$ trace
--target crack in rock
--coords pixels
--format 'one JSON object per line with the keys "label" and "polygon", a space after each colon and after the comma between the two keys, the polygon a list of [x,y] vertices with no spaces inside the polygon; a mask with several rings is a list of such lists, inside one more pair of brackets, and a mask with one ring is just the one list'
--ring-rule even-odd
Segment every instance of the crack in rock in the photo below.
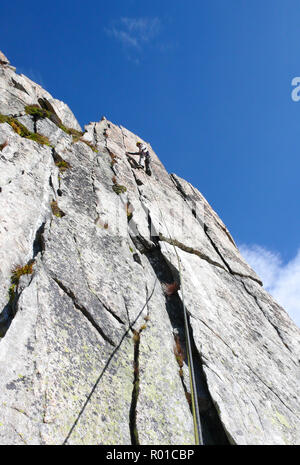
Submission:
{"label": "crack in rock", "polygon": [[[130,327],[133,334],[134,348],[134,376],[133,385],[132,398],[129,416],[129,425],[132,445],[140,445],[138,432],[137,425],[137,404],[139,395],[140,387],[140,372],[139,359],[141,336],[142,332],[146,329],[148,320],[150,316],[150,312],[148,304],[150,300],[148,291],[147,282],[146,285],[146,297],[147,315],[143,324],[138,331],[135,330]],[[151,295],[153,295],[154,289]],[[156,286],[156,280],[155,283]]]}
{"label": "crack in rock", "polygon": [[261,378],[249,365],[245,364],[247,367],[262,384],[268,388],[279,400],[292,414],[296,415],[294,411],[287,405],[285,403],[275,391],[263,380]]}
{"label": "crack in rock", "polygon": [[141,309],[138,313],[134,322],[127,329],[124,333],[119,343],[110,355],[105,365],[95,383],[92,389],[87,396],[82,408],[81,409],[69,431],[66,437],[63,442],[63,445],[67,444],[67,443],[71,436],[79,421],[94,393],[98,385],[104,374],[108,368],[112,360],[117,352],[121,347],[124,340],[128,335],[131,330],[131,326],[133,326],[138,320],[142,314],[145,308],[152,297],[156,286],[157,278],[154,283],[152,292]]}
{"label": "crack in rock", "polygon": [[[21,296],[23,292],[31,283],[34,275],[34,270],[32,273],[21,275],[18,282],[14,284],[11,280],[11,285],[8,292],[9,296],[9,300],[5,306],[0,314],[0,339],[4,338],[13,320],[18,312],[18,303]],[[30,260],[27,264],[34,263],[34,260]]]}
{"label": "crack in rock", "polygon": [[200,258],[215,266],[220,268],[226,271],[228,271],[226,268],[217,262],[211,259],[210,257],[203,253],[191,247],[187,246],[175,239],[165,237],[160,232],[159,236],[159,240],[165,242],[169,243],[169,244],[177,247],[188,253],[196,255]]}
{"label": "crack in rock", "polygon": [[[170,176],[175,186],[178,190],[187,204],[200,225],[203,228],[206,235],[212,246],[216,252],[223,262],[225,266],[226,271],[228,271],[234,276],[244,277],[251,279],[256,282],[262,286],[263,284],[260,280],[250,275],[237,272],[232,270],[229,264],[224,258],[222,254],[211,237],[209,233],[209,229],[208,225],[202,222],[201,219],[196,216],[195,212],[190,204],[189,205],[190,196],[186,194],[182,187],[175,178],[172,174]],[[225,228],[219,223],[218,223],[222,230],[227,236],[231,243],[237,248],[236,244],[228,231],[226,227]],[[195,194],[197,195],[192,185],[191,187]]]}
{"label": "crack in rock", "polygon": [[110,337],[106,334],[104,332],[94,319],[93,317],[87,309],[83,306],[79,304],[73,292],[65,286],[64,286],[60,280],[53,276],[50,276],[63,291],[72,301],[76,309],[78,309],[88,320],[97,331],[103,339],[107,342],[112,346],[115,347],[116,344],[112,341]]}
{"label": "crack in rock", "polygon": [[[227,432],[221,421],[219,413],[211,396],[203,367],[203,362],[194,340],[192,328],[190,322],[188,321],[194,364],[198,397],[199,413],[200,413],[203,437],[204,444],[229,444]],[[145,254],[151,266],[162,286],[166,283],[173,283],[177,278],[179,270],[175,270],[177,276],[174,276],[174,270],[170,268],[163,255],[159,246],[155,249]],[[185,340],[185,334],[183,314],[183,303],[177,292],[174,295],[165,297],[165,303],[167,312],[173,329],[179,333],[181,342]],[[231,439],[230,443],[235,443]],[[182,348],[186,351],[185,346]]]}
{"label": "crack in rock", "polygon": [[290,353],[293,353],[289,346],[287,344],[283,339],[277,326],[273,324],[267,316],[262,307],[259,303],[258,298],[258,297],[249,290],[243,280],[240,280],[244,288],[248,295],[250,295],[254,300],[257,306],[260,310],[265,318],[272,327],[273,327],[277,334],[282,344],[288,349]]}
{"label": "crack in rock", "polygon": [[90,284],[87,276],[85,272],[85,268],[82,261],[81,253],[78,246],[77,240],[75,234],[71,234],[73,238],[75,243],[75,247],[79,258],[81,271],[82,271],[82,275],[85,277],[85,281],[88,288],[91,293],[92,294],[96,297],[99,302],[111,316],[113,316],[121,325],[125,325],[125,322],[108,306],[102,302],[98,295],[94,292],[90,286]]}

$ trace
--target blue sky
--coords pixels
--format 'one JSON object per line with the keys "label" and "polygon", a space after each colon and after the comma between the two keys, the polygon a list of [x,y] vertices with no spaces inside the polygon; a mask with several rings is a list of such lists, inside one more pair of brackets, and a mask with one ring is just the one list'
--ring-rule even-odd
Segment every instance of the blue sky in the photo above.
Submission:
{"label": "blue sky", "polygon": [[300,246],[299,183],[300,155],[300,102],[294,102],[291,97],[293,77],[300,76],[300,5],[298,0],[130,0],[48,1],[16,1],[1,3],[1,48],[17,69],[43,85],[50,93],[69,104],[81,124],[99,120],[103,114],[115,123],[121,124],[149,141],[169,171],[184,177],[201,191],[223,219],[250,262],[259,267],[257,260],[266,259],[261,273],[270,273],[275,262],[279,268],[276,276],[293,266],[293,290],[287,285],[287,294],[293,293],[299,320]]}

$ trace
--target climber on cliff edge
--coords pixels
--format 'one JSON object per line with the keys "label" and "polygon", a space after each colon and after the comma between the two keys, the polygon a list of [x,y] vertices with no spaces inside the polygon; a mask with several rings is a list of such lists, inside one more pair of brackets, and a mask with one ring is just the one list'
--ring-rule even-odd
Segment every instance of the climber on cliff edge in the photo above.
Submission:
{"label": "climber on cliff edge", "polygon": [[126,152],[126,155],[139,155],[139,161],[138,168],[140,168],[145,169],[146,173],[150,176],[151,176],[151,171],[150,166],[151,158],[148,147],[144,144],[140,142],[137,142],[136,145],[140,151],[136,152]]}

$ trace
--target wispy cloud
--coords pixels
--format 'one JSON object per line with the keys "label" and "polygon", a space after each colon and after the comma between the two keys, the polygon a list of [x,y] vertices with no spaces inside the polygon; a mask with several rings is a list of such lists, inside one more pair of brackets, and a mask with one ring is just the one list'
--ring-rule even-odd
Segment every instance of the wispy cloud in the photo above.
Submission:
{"label": "wispy cloud", "polygon": [[245,245],[240,245],[240,251],[246,260],[263,280],[266,289],[286,310],[297,325],[300,326],[300,248],[295,257],[286,264],[284,264],[279,254],[268,250],[258,245],[249,246]]}
{"label": "wispy cloud", "polygon": [[161,28],[161,20],[157,17],[152,18],[146,17],[131,18],[123,17],[118,20],[112,22],[108,28],[104,28],[106,33],[121,43],[124,49],[141,53],[145,45],[151,43],[160,32]]}
{"label": "wispy cloud", "polygon": [[136,38],[129,34],[128,32],[116,29],[114,26],[112,29],[108,30],[108,34],[109,33],[123,44],[123,45],[136,48],[140,48],[140,46]]}

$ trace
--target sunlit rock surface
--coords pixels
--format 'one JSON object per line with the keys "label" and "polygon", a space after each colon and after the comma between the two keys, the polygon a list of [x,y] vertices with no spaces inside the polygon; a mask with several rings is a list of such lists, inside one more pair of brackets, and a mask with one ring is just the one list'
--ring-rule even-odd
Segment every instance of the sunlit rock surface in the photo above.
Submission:
{"label": "sunlit rock surface", "polygon": [[[136,151],[137,135],[102,118],[100,122],[87,124],[84,134],[69,107],[23,75],[18,75],[4,55],[0,53],[0,254],[1,258],[0,281],[0,444],[142,444],[161,445],[194,444],[194,431],[190,405],[190,388],[185,345],[182,298],[188,311],[204,444],[300,444],[299,413],[299,330],[286,313],[263,288],[260,279],[241,256],[229,231],[198,190],[175,174],[169,175],[151,147],[152,177],[135,168],[137,157],[127,158],[126,153]],[[178,255],[181,263],[182,287],[169,296],[167,284],[179,282]]]}

